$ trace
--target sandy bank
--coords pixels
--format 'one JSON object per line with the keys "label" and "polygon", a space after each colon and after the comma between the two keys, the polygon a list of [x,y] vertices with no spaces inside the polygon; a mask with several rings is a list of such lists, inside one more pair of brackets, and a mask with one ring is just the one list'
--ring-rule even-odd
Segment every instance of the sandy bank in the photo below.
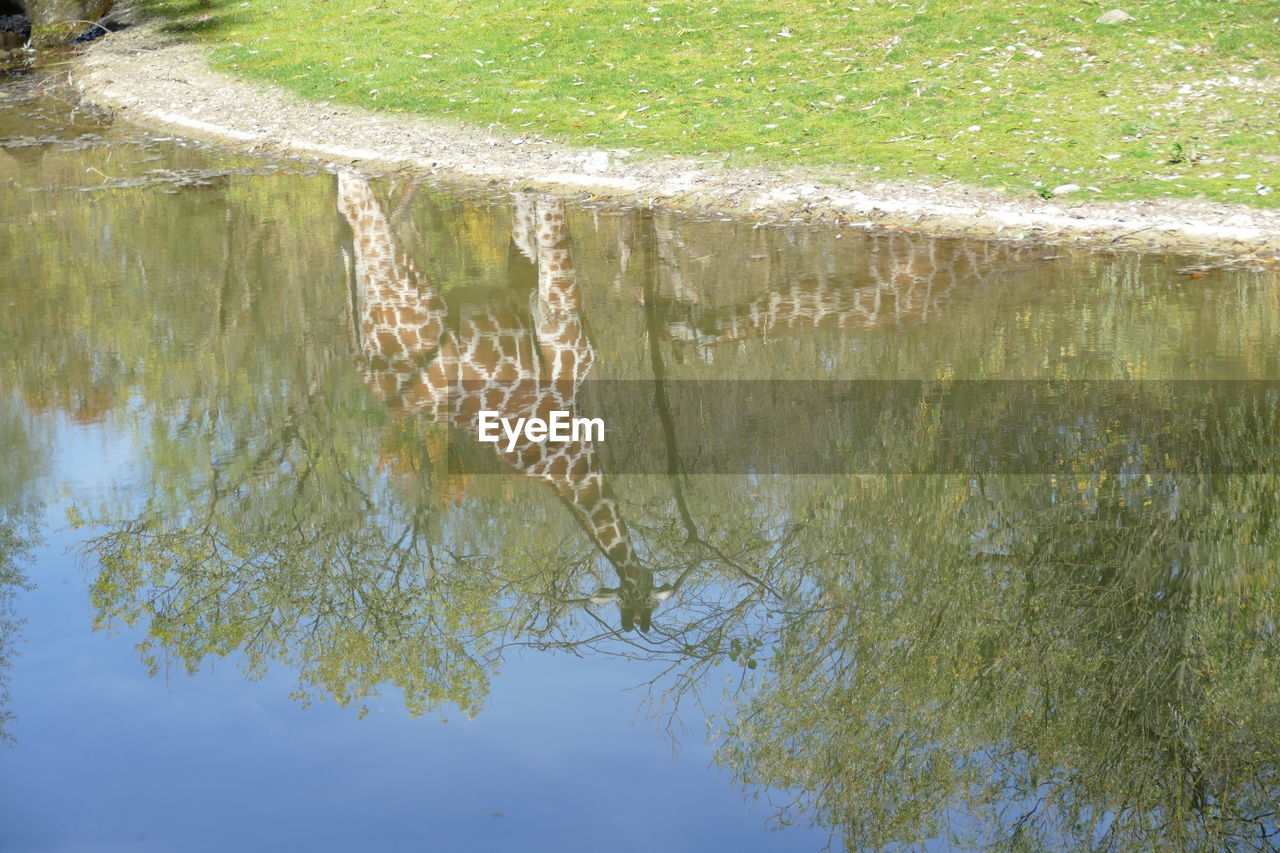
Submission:
{"label": "sandy bank", "polygon": [[149,26],[136,26],[93,42],[79,59],[73,79],[87,101],[112,109],[126,120],[275,153],[299,155],[372,170],[407,169],[439,180],[496,182],[576,194],[587,192],[617,200],[692,211],[706,210],[770,220],[824,221],[872,229],[910,229],[930,235],[1024,240],[1125,250],[1185,252],[1202,255],[1209,261],[1275,269],[1280,263],[1280,211],[1181,201],[1095,203],[1075,194],[1050,201],[1010,198],[994,191],[948,185],[932,186],[854,182],[834,170],[768,171],[727,167],[716,161],[641,156],[631,152],[568,147],[529,136],[305,101],[282,90],[210,71],[198,46],[174,42]]}

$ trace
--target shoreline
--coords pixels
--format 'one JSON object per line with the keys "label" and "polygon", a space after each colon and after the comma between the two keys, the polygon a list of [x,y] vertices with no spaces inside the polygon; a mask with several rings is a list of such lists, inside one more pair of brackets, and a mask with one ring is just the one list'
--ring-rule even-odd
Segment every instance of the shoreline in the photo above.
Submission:
{"label": "shoreline", "polygon": [[133,123],[224,143],[249,151],[293,156],[369,171],[406,170],[425,179],[458,184],[499,183],[568,195],[591,194],[601,201],[772,222],[839,225],[871,231],[910,231],[924,236],[1019,241],[1064,247],[1200,255],[1208,265],[1274,270],[1280,268],[1280,211],[1188,201],[1089,202],[1076,195],[1050,201],[1013,199],[994,190],[970,187],[855,182],[834,170],[806,169],[769,170],[728,166],[719,161],[567,146],[516,133],[309,101],[270,85],[246,82],[208,68],[201,48],[166,37],[152,25],[141,23],[91,42],[73,63],[72,82],[84,100]]}

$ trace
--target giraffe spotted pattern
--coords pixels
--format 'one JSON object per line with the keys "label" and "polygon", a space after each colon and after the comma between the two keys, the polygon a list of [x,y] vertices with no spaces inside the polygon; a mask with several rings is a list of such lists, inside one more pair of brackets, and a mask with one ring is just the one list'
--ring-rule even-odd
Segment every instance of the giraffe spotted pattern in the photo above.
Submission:
{"label": "giraffe spotted pattern", "polygon": [[[527,307],[495,300],[459,306],[454,317],[440,289],[419,272],[391,235],[389,224],[367,182],[352,173],[338,178],[338,207],[353,232],[361,346],[359,369],[366,384],[390,408],[477,435],[481,410],[496,411],[504,419],[533,418],[548,420],[554,410],[576,415],[576,395],[596,359],[582,313],[582,301],[568,240],[563,202],[518,193],[513,200],[512,242],[538,268],[537,287]],[[504,440],[493,449],[510,470],[550,485],[616,572],[621,585],[599,591],[590,600],[619,602],[624,630],[650,628],[651,613],[670,588],[654,586],[652,574],[641,565],[590,441],[537,442],[520,435],[511,446]]]}
{"label": "giraffe spotted pattern", "polygon": [[929,240],[898,234],[876,238],[854,266],[777,284],[755,299],[733,305],[709,307],[697,283],[690,281],[681,268],[680,258],[686,252],[679,233],[663,218],[654,222],[656,250],[656,298],[665,312],[664,336],[675,345],[678,360],[691,351],[705,361],[712,361],[716,346],[753,339],[766,340],[820,331],[869,332],[920,325],[941,317],[958,295],[988,283],[994,277],[1029,263],[1036,252],[1016,244],[950,240]]}

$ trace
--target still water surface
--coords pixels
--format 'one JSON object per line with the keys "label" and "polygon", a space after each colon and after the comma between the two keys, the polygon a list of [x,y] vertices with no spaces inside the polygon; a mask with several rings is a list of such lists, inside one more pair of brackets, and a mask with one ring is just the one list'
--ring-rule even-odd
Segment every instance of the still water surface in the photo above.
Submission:
{"label": "still water surface", "polygon": [[[1272,275],[1178,273],[1187,259],[1086,254],[802,227],[767,227],[569,204],[505,188],[486,195],[251,160],[114,126],[28,76],[0,79],[0,654],[8,667],[0,715],[0,849],[30,851],[290,849],[813,850],[822,848],[1269,849],[1276,843],[1280,758],[1275,390],[1280,376],[1280,283]],[[559,410],[607,421],[604,442],[481,444],[474,439],[479,408],[527,417]]]}

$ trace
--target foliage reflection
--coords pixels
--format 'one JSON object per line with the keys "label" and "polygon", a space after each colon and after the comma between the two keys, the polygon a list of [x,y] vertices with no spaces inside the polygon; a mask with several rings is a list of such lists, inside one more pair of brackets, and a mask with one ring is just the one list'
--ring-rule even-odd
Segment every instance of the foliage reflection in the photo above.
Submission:
{"label": "foliage reflection", "polygon": [[[1121,471],[1098,467],[1090,450],[1113,440],[1101,432],[1070,446],[1057,476],[686,476],[665,382],[683,378],[956,377],[1130,378],[1183,376],[1276,378],[1276,345],[1218,346],[1236,334],[1253,341],[1280,316],[1274,289],[1244,275],[1221,284],[1207,315],[1201,297],[1166,287],[1168,269],[1150,258],[1045,263],[1033,250],[841,236],[570,210],[565,224],[602,378],[644,380],[652,392],[632,415],[671,450],[665,470],[610,479],[649,585],[677,591],[640,633],[590,599],[622,569],[556,490],[501,473],[489,449],[369,385],[370,352],[355,342],[359,279],[329,182],[234,178],[170,198],[146,191],[106,196],[57,217],[33,215],[6,262],[30,271],[9,292],[20,311],[3,315],[4,381],[30,411],[59,410],[86,424],[129,423],[145,483],[79,506],[97,573],[91,591],[99,625],[139,625],[146,662],[197,669],[212,656],[239,655],[252,675],[279,661],[298,672],[298,696],[364,707],[379,688],[395,688],[413,712],[480,711],[502,655],[514,645],[642,658],[666,664],[657,692],[677,705],[727,664],[742,673],[714,727],[720,761],[747,787],[779,798],[780,820],[815,819],[855,848],[940,839],[977,849],[1271,847],[1280,767],[1275,476],[1183,473],[1143,458]],[[395,186],[376,200],[399,247],[450,304],[528,293],[537,271],[521,258],[508,202],[450,196]],[[929,422],[905,418],[895,426],[902,447],[929,451]],[[189,244],[168,241],[164,220],[188,221]],[[86,254],[111,276],[80,273]]]}

